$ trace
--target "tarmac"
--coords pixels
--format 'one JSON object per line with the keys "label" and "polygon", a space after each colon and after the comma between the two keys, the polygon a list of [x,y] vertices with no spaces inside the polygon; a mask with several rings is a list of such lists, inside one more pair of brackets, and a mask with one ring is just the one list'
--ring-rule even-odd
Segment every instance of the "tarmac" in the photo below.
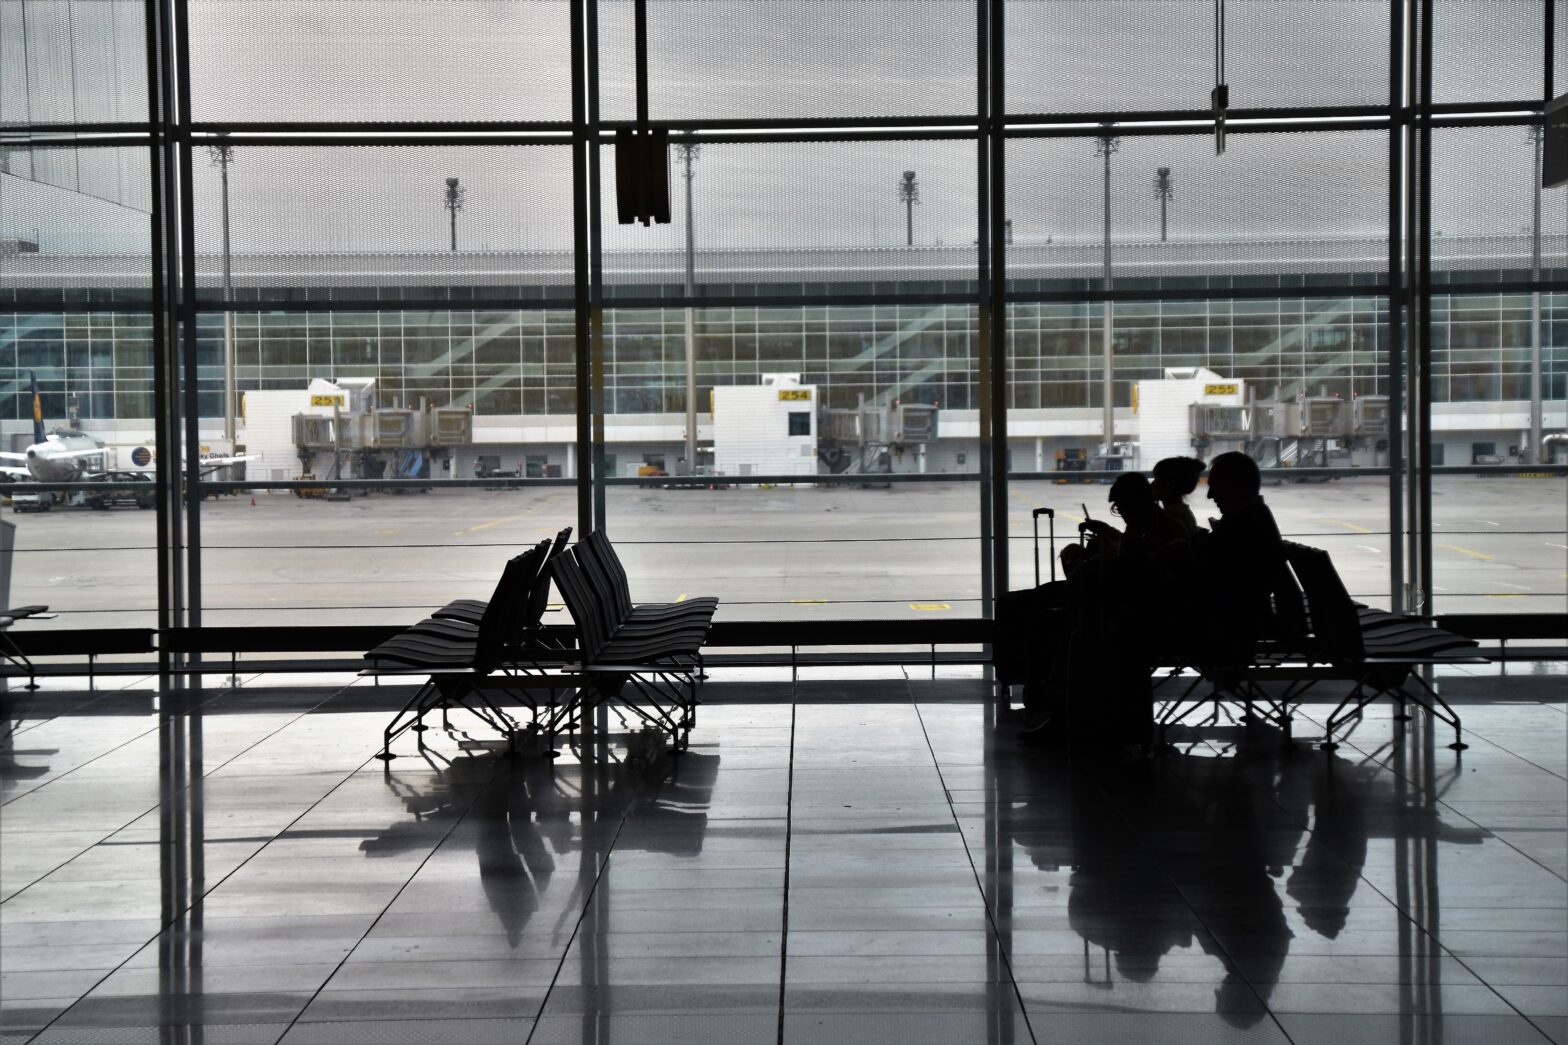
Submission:
{"label": "tarmac", "polygon": [[[607,494],[607,528],[628,567],[634,599],[657,602],[710,594],[721,598],[720,619],[908,619],[981,614],[980,486],[972,481],[859,489],[817,486],[696,490],[613,488]],[[402,495],[378,493],[336,503],[265,492],[205,501],[200,514],[203,624],[232,626],[407,623],[453,597],[485,597],[509,555],[577,521],[574,490],[556,487],[527,490],[454,489]],[[1441,478],[1434,493],[1434,600],[1438,612],[1563,612],[1568,591],[1568,501],[1561,478]],[[4,514],[18,526],[9,604],[45,603],[61,613],[59,620],[26,627],[150,627],[156,624],[154,513],[130,507],[103,511],[56,508],[49,513]],[[1352,596],[1372,605],[1389,604],[1389,495],[1385,479],[1348,478],[1331,482],[1269,485],[1264,494],[1286,536],[1329,550]],[[1056,548],[1073,539],[1085,505],[1095,518],[1111,520],[1104,485],[1014,481],[1010,491],[1011,587],[1034,583],[1031,510],[1040,505],[1056,508]],[[1200,489],[1190,499],[1200,521],[1218,513]],[[1046,519],[1041,518],[1041,569],[1049,575]]]}

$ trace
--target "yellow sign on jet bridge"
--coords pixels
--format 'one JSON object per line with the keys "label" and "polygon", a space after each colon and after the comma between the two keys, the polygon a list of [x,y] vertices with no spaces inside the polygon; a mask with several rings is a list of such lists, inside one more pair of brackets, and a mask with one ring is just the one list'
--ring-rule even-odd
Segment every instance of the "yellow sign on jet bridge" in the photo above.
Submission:
{"label": "yellow sign on jet bridge", "polygon": [[314,407],[327,407],[336,406],[340,407],[344,406],[344,397],[341,395],[324,395],[314,394],[310,396],[310,405]]}
{"label": "yellow sign on jet bridge", "polygon": [[779,401],[808,401],[812,398],[810,389],[781,389],[778,394]]}
{"label": "yellow sign on jet bridge", "polygon": [[1235,395],[1239,393],[1238,385],[1234,383],[1210,383],[1205,385],[1204,390],[1204,395],[1216,396],[1221,395]]}

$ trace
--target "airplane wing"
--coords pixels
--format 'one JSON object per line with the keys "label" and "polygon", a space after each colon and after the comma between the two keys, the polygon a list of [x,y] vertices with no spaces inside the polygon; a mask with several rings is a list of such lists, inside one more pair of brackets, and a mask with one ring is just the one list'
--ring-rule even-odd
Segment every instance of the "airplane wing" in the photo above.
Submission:
{"label": "airplane wing", "polygon": [[0,465],[0,473],[30,479],[31,475],[30,471],[24,467],[5,465]]}
{"label": "airplane wing", "polygon": [[24,453],[7,452],[0,452],[0,460],[26,461],[28,456]]}

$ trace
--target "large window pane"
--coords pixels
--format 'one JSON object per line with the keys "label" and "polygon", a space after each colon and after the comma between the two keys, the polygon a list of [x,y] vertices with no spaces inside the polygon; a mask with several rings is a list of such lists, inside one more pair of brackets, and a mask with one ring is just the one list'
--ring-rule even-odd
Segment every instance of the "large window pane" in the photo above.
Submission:
{"label": "large window pane", "polygon": [[190,50],[193,115],[200,120],[261,121],[563,121],[571,118],[569,0],[375,0],[284,0],[258,4],[247,0],[194,0],[190,5]]}
{"label": "large window pane", "polygon": [[[1110,138],[1110,271],[1117,290],[1368,285],[1372,289],[1387,281],[1387,135],[1379,132],[1336,132],[1233,135],[1226,155],[1215,157],[1210,137],[1128,135]],[[1102,289],[1106,256],[1104,137],[1018,138],[1008,141],[1009,286],[1014,294]]]}
{"label": "large window pane", "polygon": [[[710,489],[664,489],[660,476],[690,474],[685,437],[687,312],[675,309],[613,309],[606,312],[606,473],[624,479],[646,476],[643,486],[612,486],[608,495],[609,532],[624,546],[638,598],[670,600],[686,594],[717,594],[729,619],[978,615],[980,587],[975,309],[959,306],[837,306],[702,308],[689,313],[696,354],[697,470],[711,476]],[[812,480],[818,476],[840,478],[833,486]],[[950,474],[952,482],[924,480]]]}
{"label": "large window pane", "polygon": [[[500,301],[571,300],[571,172],[569,147],[544,145],[449,147],[234,147],[228,164],[229,252],[237,302],[322,300],[382,303],[407,300]],[[221,153],[203,148],[196,164],[198,283],[208,301],[221,302],[224,239]],[[459,195],[455,231],[447,180],[456,177]]]}
{"label": "large window pane", "polygon": [[[700,120],[909,117],[973,114],[977,103],[976,51],[977,21],[974,0],[809,0],[786,4],[771,0],[653,0],[648,4],[649,112],[652,120]],[[605,118],[624,121],[636,117],[633,8],[632,0],[603,0],[599,3],[601,103]]]}
{"label": "large window pane", "polygon": [[[977,270],[976,145],[970,140],[701,145],[690,167],[696,295],[709,300],[758,298],[855,299],[874,294],[973,293]],[[686,255],[685,162],[677,136],[671,150],[672,223],[660,227],[616,224],[613,149],[606,149],[603,187],[605,279],[611,299],[671,297],[684,291]],[[917,199],[907,204],[900,195],[906,172],[914,172]]]}
{"label": "large window pane", "polygon": [[[1207,110],[1214,81],[1214,5],[1208,0],[1009,0],[1005,10],[1007,37],[1007,109],[1011,113]],[[1227,5],[1226,68],[1232,107],[1247,109],[1310,105],[1373,105],[1386,103],[1388,92],[1388,3],[1384,0],[1274,0]]]}

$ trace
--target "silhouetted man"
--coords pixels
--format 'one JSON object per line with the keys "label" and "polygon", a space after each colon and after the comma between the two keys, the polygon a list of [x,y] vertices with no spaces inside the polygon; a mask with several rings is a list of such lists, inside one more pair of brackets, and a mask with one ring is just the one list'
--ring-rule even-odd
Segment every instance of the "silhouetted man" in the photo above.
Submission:
{"label": "silhouetted man", "polygon": [[1209,627],[1221,665],[1240,665],[1249,660],[1256,642],[1273,618],[1272,593],[1279,587],[1286,564],[1279,528],[1260,493],[1261,479],[1257,463],[1244,453],[1230,452],[1217,456],[1209,465],[1208,496],[1220,508],[1221,519],[1212,521],[1212,533],[1200,544],[1200,559],[1209,589]]}

